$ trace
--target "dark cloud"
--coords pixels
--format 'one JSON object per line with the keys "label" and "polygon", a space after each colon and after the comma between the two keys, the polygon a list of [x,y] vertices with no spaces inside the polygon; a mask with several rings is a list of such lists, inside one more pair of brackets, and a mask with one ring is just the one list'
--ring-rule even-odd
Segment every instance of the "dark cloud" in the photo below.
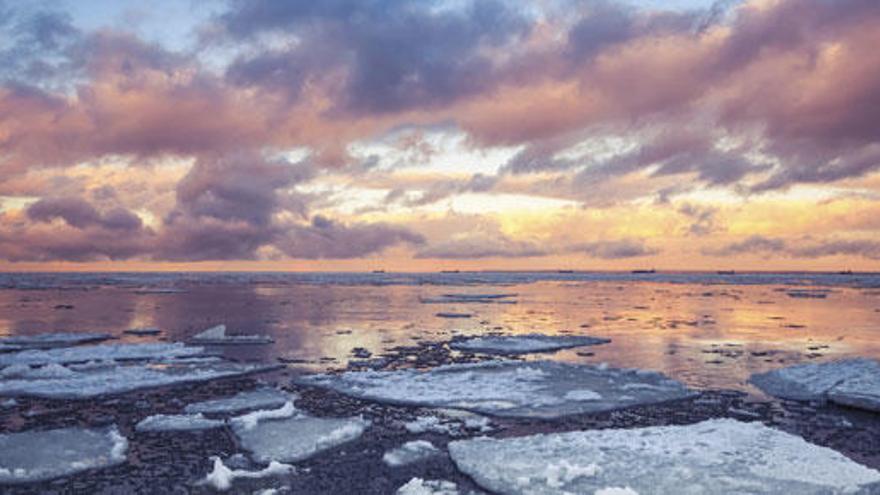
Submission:
{"label": "dark cloud", "polygon": [[678,207],[678,212],[687,217],[692,221],[687,230],[687,235],[704,236],[720,230],[716,220],[716,216],[718,209],[714,207],[702,206],[686,203]]}
{"label": "dark cloud", "polygon": [[420,192],[414,197],[407,197],[407,189],[397,188],[389,191],[385,198],[385,203],[392,203],[397,202],[405,206],[422,206],[435,203],[452,196],[465,193],[490,191],[498,181],[498,177],[478,173],[465,180],[441,180],[433,182],[425,189]]}
{"label": "dark cloud", "polygon": [[785,240],[778,238],[770,238],[758,235],[754,235],[743,240],[731,243],[716,249],[704,249],[703,253],[708,255],[717,256],[732,256],[746,254],[755,254],[778,253],[782,252],[786,249],[787,245]]}
{"label": "dark cloud", "polygon": [[466,2],[463,7],[451,8],[438,2],[386,1],[275,2],[268,0],[233,2],[231,11],[220,17],[219,21],[230,35],[239,39],[252,39],[263,33],[285,34],[298,37],[296,47],[283,50],[269,50],[253,55],[243,56],[230,67],[227,77],[236,84],[280,89],[295,97],[306,79],[324,80],[327,74],[344,74],[344,84],[336,110],[357,113],[391,112],[414,107],[420,108],[453,102],[462,97],[490,89],[496,72],[492,59],[480,53],[480,48],[500,47],[516,39],[527,31],[529,24],[514,4],[494,1]]}
{"label": "dark cloud", "polygon": [[646,246],[643,241],[634,239],[621,239],[619,240],[600,241],[581,244],[569,247],[570,251],[582,252],[592,257],[604,259],[620,259],[647,256],[658,254],[661,250]]}

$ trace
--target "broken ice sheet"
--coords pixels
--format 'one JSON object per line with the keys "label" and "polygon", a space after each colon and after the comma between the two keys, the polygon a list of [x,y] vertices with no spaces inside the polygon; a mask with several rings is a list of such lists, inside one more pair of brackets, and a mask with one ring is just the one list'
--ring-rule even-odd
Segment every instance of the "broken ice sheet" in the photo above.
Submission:
{"label": "broken ice sheet", "polygon": [[264,335],[226,335],[226,325],[221,324],[210,328],[193,336],[190,341],[197,344],[212,345],[272,344],[274,341],[271,337]]}
{"label": "broken ice sheet", "polygon": [[87,399],[100,396],[123,393],[141,389],[206,381],[250,374],[274,369],[278,366],[224,362],[200,363],[176,363],[171,362],[160,364],[104,365],[77,370],[62,367],[70,372],[61,373],[56,370],[49,377],[39,368],[33,368],[28,372],[20,369],[16,379],[0,380],[0,396],[28,396],[55,399]]}
{"label": "broken ice sheet", "polygon": [[586,336],[558,336],[538,334],[526,334],[511,336],[493,336],[471,337],[452,341],[450,345],[451,349],[466,351],[499,354],[517,354],[554,351],[568,348],[604,344],[611,342],[610,339]]}
{"label": "broken ice sheet", "polygon": [[800,400],[830,400],[836,403],[874,411],[880,411],[880,362],[869,359],[858,358],[842,360],[825,363],[813,363],[792,366],[753,375],[748,380],[768,394],[787,399]]}
{"label": "broken ice sheet", "polygon": [[257,409],[272,409],[284,406],[286,402],[297,399],[295,394],[269,388],[261,388],[253,390],[240,392],[232,397],[211,400],[187,405],[184,410],[188,413],[228,414]]}
{"label": "broken ice sheet", "polygon": [[128,444],[114,426],[109,428],[92,429],[82,428],[66,428],[42,431],[27,431],[16,433],[0,434],[0,484],[12,484],[47,480],[88,470],[111,466],[124,462]]}
{"label": "broken ice sheet", "polygon": [[136,431],[143,432],[191,431],[212,429],[222,427],[225,423],[224,421],[205,418],[202,414],[186,415],[168,415],[161,414],[149,416],[137,423],[135,427]]}
{"label": "broken ice sheet", "polygon": [[360,418],[319,418],[302,415],[297,415],[284,419],[264,419],[254,425],[233,421],[233,430],[239,440],[242,447],[252,453],[252,457],[256,462],[267,463],[271,461],[288,462],[297,462],[308,458],[317,453],[359,438],[370,423]]}
{"label": "broken ice sheet", "polygon": [[12,336],[0,339],[0,345],[10,345],[22,348],[50,348],[72,346],[85,343],[96,342],[111,339],[113,336],[105,333],[90,333],[86,332],[72,333],[58,332],[56,333],[50,333],[31,335],[24,335]]}
{"label": "broken ice sheet", "polygon": [[273,461],[269,463],[267,467],[257,471],[250,471],[235,469],[231,469],[225,465],[220,458],[215,456],[213,458],[213,470],[198,484],[210,486],[219,491],[226,491],[232,487],[232,483],[235,479],[246,478],[253,479],[294,473],[296,470],[294,466]]}
{"label": "broken ice sheet", "polygon": [[205,355],[205,348],[194,346],[186,346],[181,343],[146,343],[142,344],[105,344],[45,350],[29,350],[6,354],[0,354],[0,366],[5,366],[18,364],[41,365],[52,363],[62,364],[95,361],[126,360],[160,360]]}
{"label": "broken ice sheet", "polygon": [[639,494],[676,493],[726,494],[731,493],[767,494],[787,493],[808,494],[852,493],[858,490],[880,490],[880,472],[863,466],[830,449],[811,444],[799,437],[755,423],[745,423],[730,419],[716,419],[690,425],[583,431],[501,439],[481,438],[451,442],[448,450],[457,467],[483,487],[495,493],[525,494],[603,493],[599,491],[615,487]]}
{"label": "broken ice sheet", "polygon": [[442,452],[430,442],[423,440],[416,440],[407,442],[398,447],[388,451],[383,456],[383,462],[390,467],[397,467],[423,461],[438,455]]}
{"label": "broken ice sheet", "polygon": [[452,364],[430,370],[362,371],[304,376],[295,379],[298,383],[328,388],[353,397],[395,404],[463,409],[485,414],[506,417],[556,418],[567,415],[605,411],[692,397],[698,395],[682,384],[654,371],[613,369],[606,366],[575,365],[546,361],[530,362],[508,361],[491,361],[477,364]]}
{"label": "broken ice sheet", "polygon": [[419,478],[413,478],[397,490],[396,495],[458,495],[460,493],[456,484],[452,482],[444,480],[426,480]]}

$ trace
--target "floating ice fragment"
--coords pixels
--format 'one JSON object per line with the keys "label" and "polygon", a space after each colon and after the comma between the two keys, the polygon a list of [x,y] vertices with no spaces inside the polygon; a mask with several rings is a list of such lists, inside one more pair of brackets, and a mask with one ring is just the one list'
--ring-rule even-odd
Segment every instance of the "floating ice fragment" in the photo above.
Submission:
{"label": "floating ice fragment", "polygon": [[140,432],[186,431],[204,430],[222,427],[226,423],[223,421],[205,418],[202,414],[188,415],[166,415],[160,414],[147,417],[135,425],[135,429]]}
{"label": "floating ice fragment", "polygon": [[456,466],[483,487],[493,492],[511,494],[614,493],[692,493],[715,494],[739,493],[762,494],[790,493],[807,494],[851,493],[860,489],[873,490],[880,488],[880,472],[861,465],[830,449],[811,444],[799,437],[755,423],[745,423],[730,419],[715,419],[693,425],[583,431],[501,439],[481,438],[451,442],[448,449]]}
{"label": "floating ice fragment", "polygon": [[214,380],[272,370],[278,367],[269,365],[218,362],[193,364],[173,363],[166,363],[159,365],[144,364],[111,366],[80,371],[70,370],[70,375],[47,377],[30,376],[14,379],[0,380],[0,396],[28,396],[55,399],[86,399],[104,395],[118,394],[141,389]]}
{"label": "floating ice fragment", "polygon": [[451,342],[450,347],[457,350],[499,354],[515,354],[554,351],[567,348],[596,345],[609,343],[610,339],[585,336],[557,336],[538,334],[528,334],[513,336],[490,336],[465,338]]}
{"label": "floating ice fragment", "polygon": [[293,402],[288,401],[281,407],[277,409],[267,410],[258,410],[232,419],[232,423],[236,429],[249,430],[255,428],[259,422],[264,420],[290,418],[299,412],[295,408]]}
{"label": "floating ice fragment", "polygon": [[[505,417],[529,417],[552,418],[568,415],[604,411],[687,398],[698,395],[680,383],[655,372],[641,372],[586,365],[573,365],[548,361],[530,362],[508,361],[492,361],[478,364],[454,364],[439,367],[429,371],[407,370],[383,371],[363,371],[305,376],[295,379],[302,384],[328,388],[353,397],[394,404],[452,408]],[[599,396],[585,397],[582,393],[586,388]],[[627,390],[626,385],[638,387]],[[574,396],[566,396],[574,391]]]}
{"label": "floating ice fragment", "polygon": [[69,428],[41,431],[27,431],[16,433],[0,434],[0,484],[14,484],[48,480],[92,469],[107,467],[124,462],[127,448],[127,440],[119,434],[115,427],[97,429]]}
{"label": "floating ice fragment", "polygon": [[0,345],[10,345],[22,348],[51,348],[72,346],[85,343],[96,342],[111,339],[113,336],[105,333],[90,333],[86,332],[78,333],[69,333],[60,332],[56,333],[51,333],[32,335],[21,335],[8,337],[0,340]]}
{"label": "floating ice fragment", "polygon": [[880,362],[869,359],[857,358],[818,364],[805,364],[792,366],[750,376],[749,381],[767,393],[781,398],[797,400],[826,400],[845,405],[873,411],[880,411]]}
{"label": "floating ice fragment", "polygon": [[225,491],[230,489],[235,478],[260,478],[295,473],[295,467],[287,464],[283,464],[275,461],[270,462],[266,468],[258,471],[251,471],[231,469],[224,465],[222,461],[219,457],[213,456],[213,469],[200,484],[210,486],[219,491]]}
{"label": "floating ice fragment", "polygon": [[458,495],[460,493],[456,484],[452,482],[444,480],[426,480],[419,478],[413,478],[408,482],[399,488],[396,493],[398,495]]}
{"label": "floating ice fragment", "polygon": [[153,360],[199,356],[205,353],[204,348],[187,346],[181,343],[146,343],[142,344],[105,344],[45,350],[29,350],[8,354],[0,354],[0,366],[5,366],[17,364],[40,365],[52,363],[62,364],[93,361],[122,360]]}
{"label": "floating ice fragment", "polygon": [[607,487],[599,489],[593,495],[640,495],[636,491],[627,486],[625,487]]}
{"label": "floating ice fragment", "polygon": [[297,398],[295,394],[269,388],[264,388],[241,392],[231,397],[206,401],[187,405],[184,410],[188,413],[229,414],[247,410],[277,408],[284,406],[288,402]]}
{"label": "floating ice fragment", "polygon": [[440,454],[440,450],[429,441],[421,440],[418,440],[405,443],[399,447],[386,452],[383,456],[383,462],[390,467],[397,467],[422,461]]}
{"label": "floating ice fragment", "polygon": [[221,324],[210,328],[193,336],[190,340],[194,343],[208,345],[231,345],[254,344],[270,344],[275,341],[267,335],[226,335],[226,325]]}
{"label": "floating ice fragment", "polygon": [[464,303],[477,303],[488,304],[492,303],[499,304],[515,304],[517,301],[509,299],[518,295],[516,294],[473,294],[453,293],[451,294],[444,294],[439,297],[434,297],[420,298],[420,302],[424,304],[441,304]]}
{"label": "floating ice fragment", "polygon": [[442,318],[452,319],[459,318],[471,318],[472,314],[468,313],[446,312],[438,312],[435,316]]}
{"label": "floating ice fragment", "polygon": [[358,417],[341,419],[335,418],[319,418],[300,415],[289,418],[261,421],[249,429],[242,423],[233,422],[233,429],[243,448],[251,452],[254,459],[259,462],[279,461],[284,462],[295,462],[303,460],[317,453],[356,439],[361,436],[370,423]]}

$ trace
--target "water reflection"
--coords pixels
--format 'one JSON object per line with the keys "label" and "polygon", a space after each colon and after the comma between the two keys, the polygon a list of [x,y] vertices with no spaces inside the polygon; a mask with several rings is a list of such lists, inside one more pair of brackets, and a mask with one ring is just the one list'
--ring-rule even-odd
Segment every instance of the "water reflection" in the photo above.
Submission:
{"label": "water reflection", "polygon": [[[159,327],[167,340],[183,340],[208,327],[224,322],[232,333],[271,335],[276,345],[220,348],[229,358],[271,360],[279,357],[305,361],[304,367],[315,369],[344,365],[353,347],[363,347],[376,354],[398,345],[411,345],[420,339],[445,340],[457,334],[478,334],[493,331],[516,334],[533,332],[587,334],[612,338],[612,344],[531,357],[558,359],[573,362],[608,362],[617,366],[648,368],[662,371],[693,386],[749,389],[745,382],[751,373],[809,360],[821,361],[849,355],[880,357],[880,298],[875,291],[836,287],[825,299],[793,298],[779,286],[713,286],[612,281],[596,282],[545,281],[521,285],[453,287],[445,286],[243,285],[195,285],[180,294],[139,293],[131,288],[107,287],[91,290],[0,290],[0,334],[28,334],[51,331],[98,331],[111,333],[129,342],[150,340],[121,334],[131,327]],[[490,304],[463,302],[424,305],[419,300],[452,292],[489,293],[517,293],[516,304]],[[472,319],[448,319],[435,316],[439,312],[472,313]]]}

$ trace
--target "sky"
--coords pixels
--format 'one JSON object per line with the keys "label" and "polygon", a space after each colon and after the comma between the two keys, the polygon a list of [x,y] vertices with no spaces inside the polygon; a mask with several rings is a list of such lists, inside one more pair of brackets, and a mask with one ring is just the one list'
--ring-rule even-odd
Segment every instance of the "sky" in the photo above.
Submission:
{"label": "sky", "polygon": [[880,4],[875,0],[530,0],[340,0],[279,2],[274,0],[44,1],[0,0],[0,270],[371,270],[426,271],[444,269],[879,270],[880,262]]}

